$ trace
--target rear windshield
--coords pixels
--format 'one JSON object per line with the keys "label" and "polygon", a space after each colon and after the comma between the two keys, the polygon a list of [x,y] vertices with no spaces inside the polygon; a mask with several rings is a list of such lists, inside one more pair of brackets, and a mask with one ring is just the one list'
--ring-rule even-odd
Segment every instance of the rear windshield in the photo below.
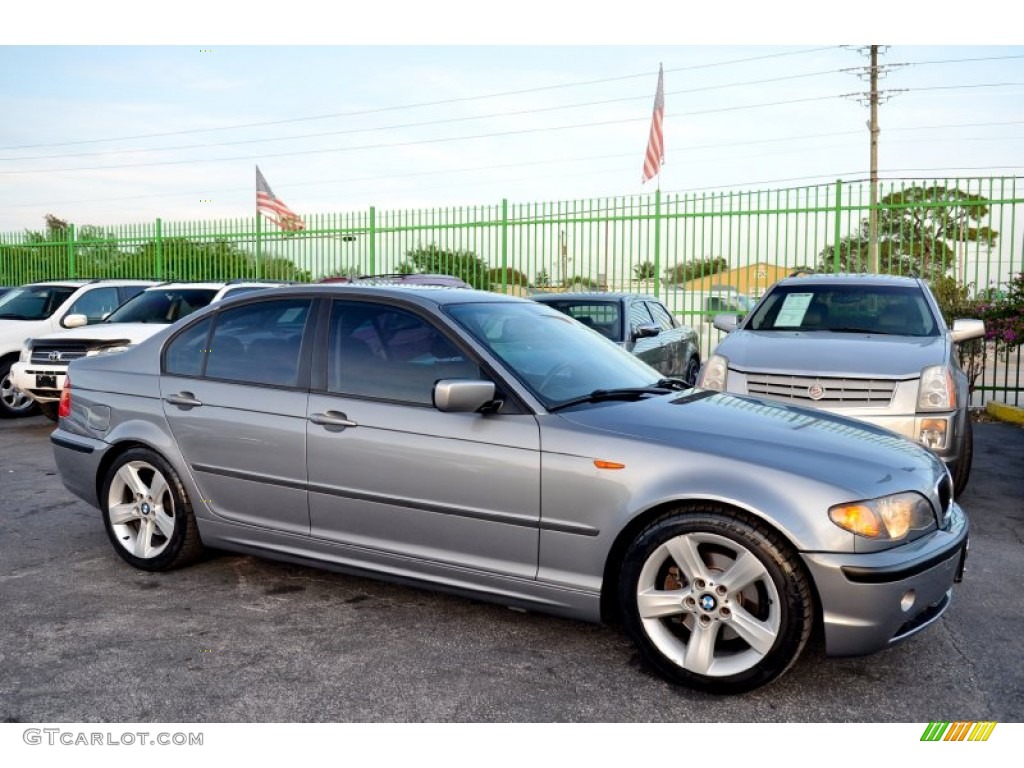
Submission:
{"label": "rear windshield", "polygon": [[620,306],[618,302],[608,302],[584,300],[547,300],[543,303],[563,313],[592,328],[611,340],[618,342],[622,341]]}
{"label": "rear windshield", "polygon": [[112,313],[104,322],[111,323],[136,322],[141,323],[170,324],[208,305],[217,293],[216,289],[190,288],[151,288],[134,297]]}

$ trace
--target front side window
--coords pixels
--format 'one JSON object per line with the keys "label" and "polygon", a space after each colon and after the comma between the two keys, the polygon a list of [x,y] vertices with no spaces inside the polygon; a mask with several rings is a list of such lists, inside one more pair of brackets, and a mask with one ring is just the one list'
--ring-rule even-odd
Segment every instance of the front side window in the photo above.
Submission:
{"label": "front side window", "polygon": [[66,315],[77,314],[85,315],[89,324],[97,323],[102,320],[104,316],[114,311],[120,304],[118,290],[114,287],[104,287],[90,290],[76,299],[68,311]]}
{"label": "front side window", "polygon": [[655,324],[645,303],[640,301],[635,301],[630,305],[629,316],[631,334],[635,334],[641,326],[650,325]]}
{"label": "front side window", "polygon": [[27,320],[41,320],[46,319],[53,315],[65,301],[73,295],[78,288],[70,286],[35,286],[31,285],[12,289],[0,298],[0,319]]}
{"label": "front side window", "polygon": [[420,405],[432,405],[434,384],[441,379],[480,379],[480,368],[439,330],[422,318],[404,309],[365,302],[335,301],[332,308],[328,335],[327,388],[331,393],[389,400]]}
{"label": "front side window", "polygon": [[656,302],[647,302],[648,309],[650,310],[652,316],[663,332],[677,327],[673,317],[664,306]]}

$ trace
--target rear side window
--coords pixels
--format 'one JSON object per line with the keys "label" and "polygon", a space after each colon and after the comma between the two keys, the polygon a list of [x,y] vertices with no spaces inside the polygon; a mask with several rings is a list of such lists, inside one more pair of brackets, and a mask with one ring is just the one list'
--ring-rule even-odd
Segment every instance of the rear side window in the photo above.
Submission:
{"label": "rear side window", "polygon": [[237,382],[292,387],[298,383],[303,330],[310,311],[311,301],[307,299],[284,299],[250,304],[225,310],[218,314],[207,354],[205,373],[207,377]]}
{"label": "rear side window", "polygon": [[167,347],[165,355],[165,372],[169,374],[188,376],[201,376],[207,349],[207,341],[212,320],[207,318],[189,328],[175,337]]}

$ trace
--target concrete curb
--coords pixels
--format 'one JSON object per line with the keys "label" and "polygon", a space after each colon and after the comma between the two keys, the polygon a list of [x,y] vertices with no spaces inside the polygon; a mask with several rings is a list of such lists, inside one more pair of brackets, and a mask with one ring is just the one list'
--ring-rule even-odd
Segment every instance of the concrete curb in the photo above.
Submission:
{"label": "concrete curb", "polygon": [[986,405],[986,412],[990,415],[1000,420],[1022,425],[1024,425],[1024,408],[1013,406],[999,402],[989,401]]}

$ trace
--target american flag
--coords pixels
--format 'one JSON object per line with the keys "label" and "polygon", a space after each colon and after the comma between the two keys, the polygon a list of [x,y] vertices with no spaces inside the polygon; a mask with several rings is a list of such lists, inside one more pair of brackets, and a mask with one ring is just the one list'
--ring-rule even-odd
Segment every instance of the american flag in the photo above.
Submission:
{"label": "american flag", "polygon": [[664,107],[663,72],[662,67],[659,63],[659,73],[649,138],[643,168],[642,183],[654,178],[659,172],[664,159],[663,129]]}
{"label": "american flag", "polygon": [[297,231],[304,230],[306,226],[302,219],[285,205],[283,201],[276,197],[257,166],[256,167],[256,191],[257,213],[262,212],[282,229],[289,231]]}

